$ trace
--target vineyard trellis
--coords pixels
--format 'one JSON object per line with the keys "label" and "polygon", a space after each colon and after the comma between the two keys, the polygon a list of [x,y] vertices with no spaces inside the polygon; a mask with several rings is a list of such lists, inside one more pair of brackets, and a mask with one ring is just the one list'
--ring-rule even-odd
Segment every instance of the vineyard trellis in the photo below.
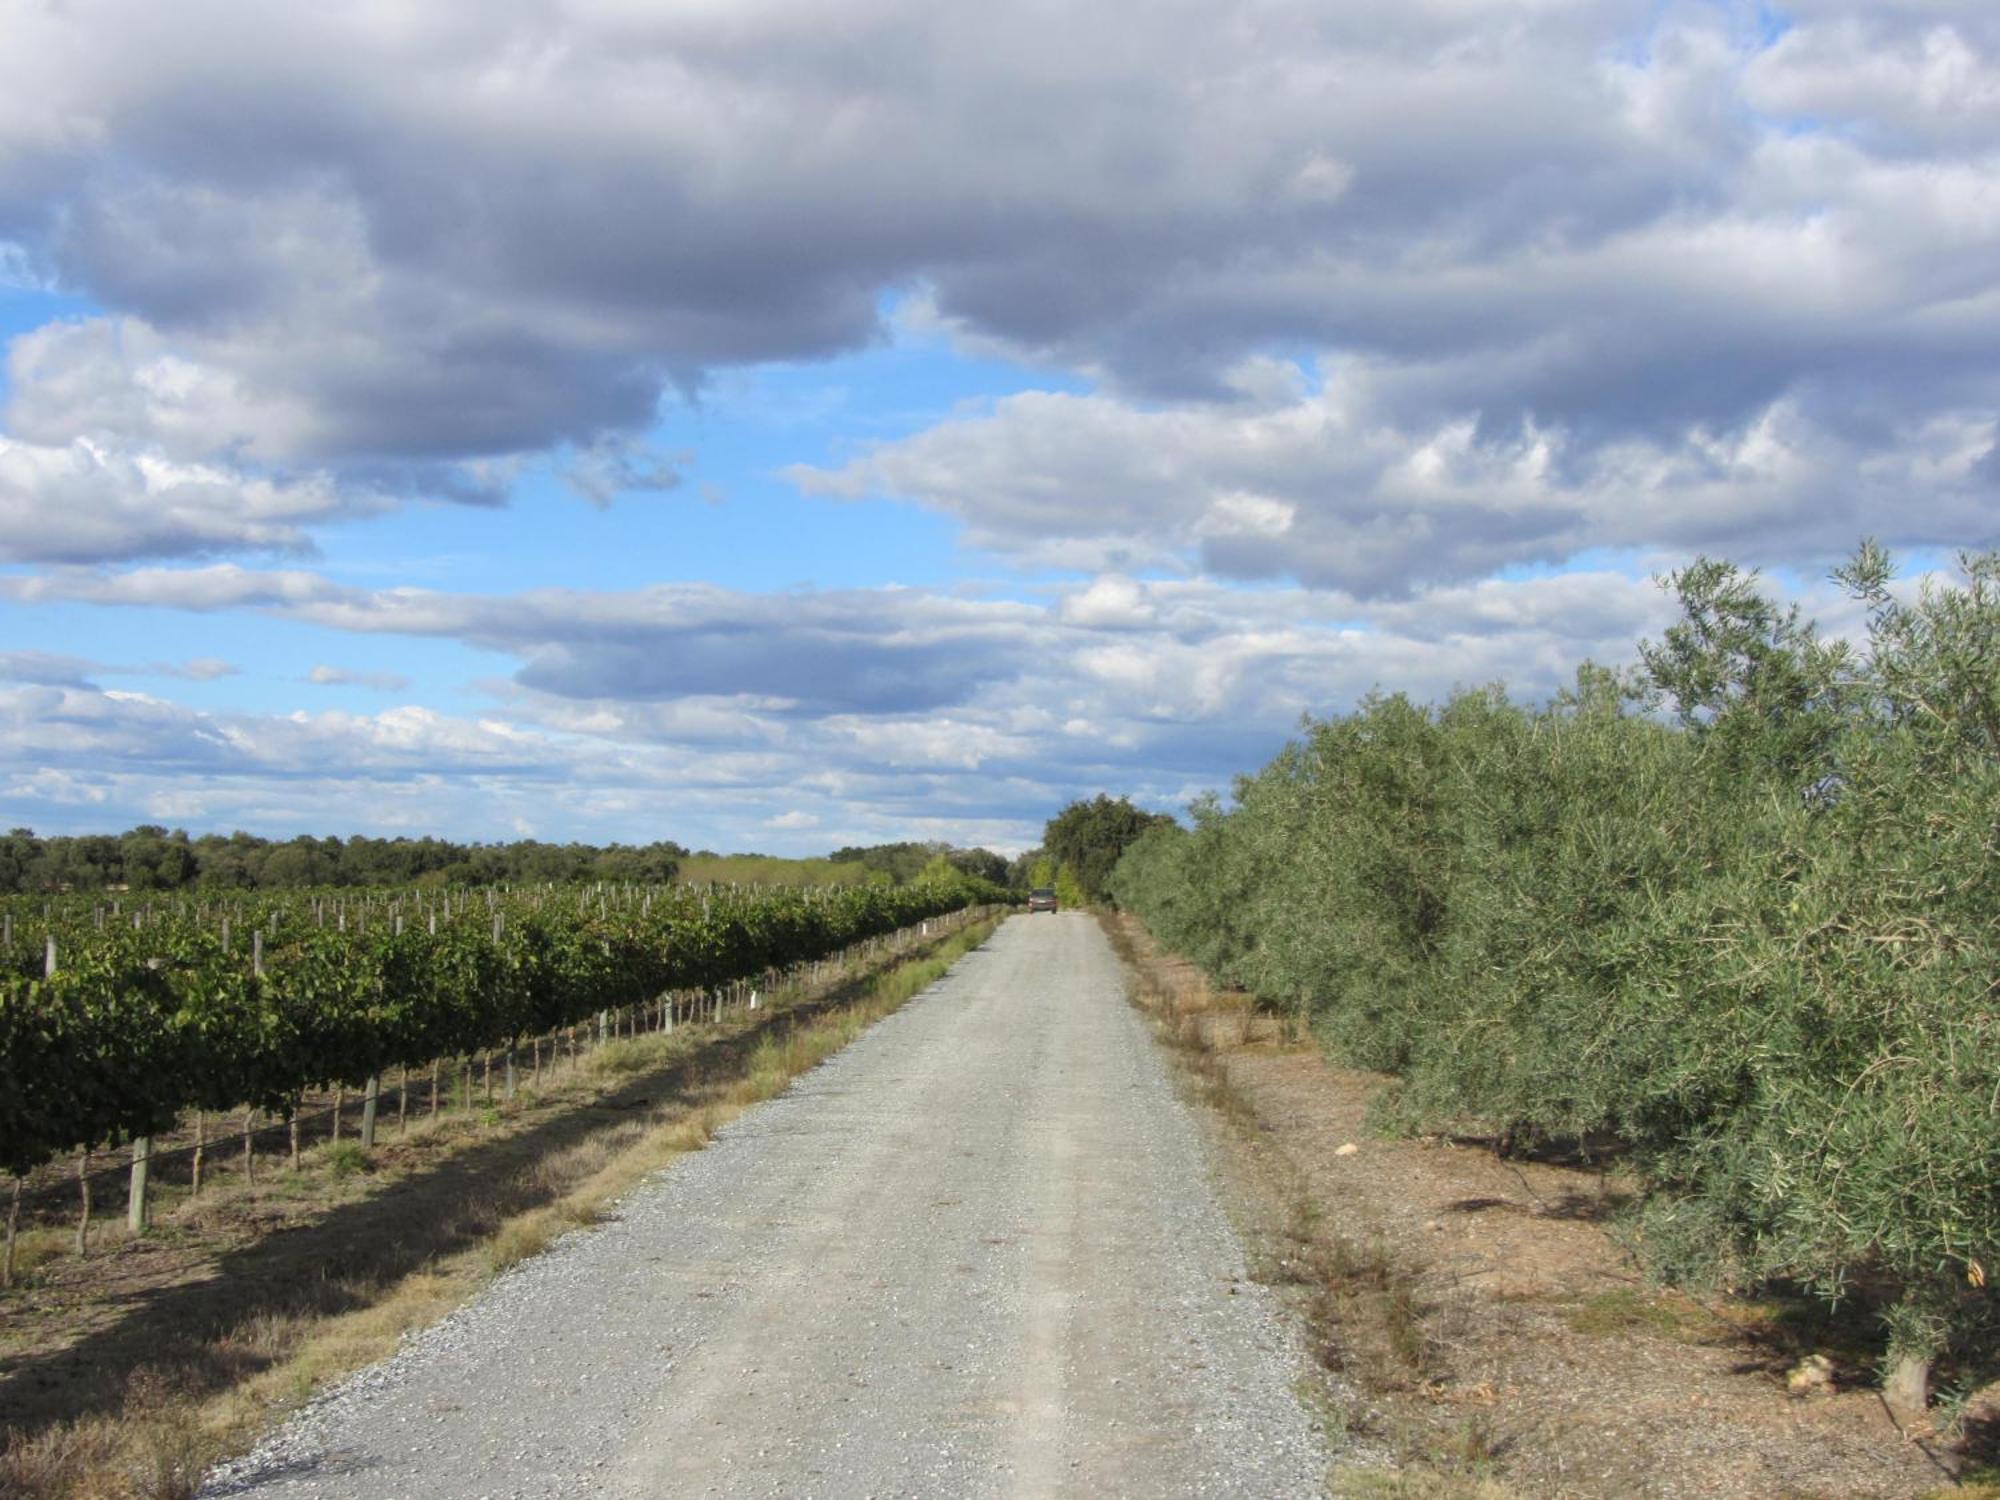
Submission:
{"label": "vineyard trellis", "polygon": [[14,1176],[11,1214],[18,1215],[24,1174],[57,1157],[76,1152],[84,1201],[89,1202],[90,1154],[116,1142],[133,1146],[134,1217],[141,1217],[151,1138],[193,1113],[199,1163],[209,1115],[242,1111],[246,1171],[253,1161],[257,1112],[288,1119],[295,1153],[301,1097],[310,1089],[361,1089],[363,1145],[370,1142],[383,1072],[399,1068],[398,1111],[407,1110],[410,1070],[430,1068],[434,1112],[440,1060],[486,1054],[500,1053],[511,1092],[518,1043],[552,1034],[585,1023],[603,1039],[615,1024],[683,994],[719,1016],[723,990],[816,961],[1001,893],[961,877],[902,886],[793,889],[597,886],[467,890],[309,891],[233,899],[14,898],[0,904],[0,1165]]}

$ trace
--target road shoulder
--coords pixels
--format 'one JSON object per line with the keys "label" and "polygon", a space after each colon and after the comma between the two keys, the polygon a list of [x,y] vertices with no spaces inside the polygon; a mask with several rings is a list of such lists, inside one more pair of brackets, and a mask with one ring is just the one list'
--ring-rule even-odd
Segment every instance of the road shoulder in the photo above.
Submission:
{"label": "road shoulder", "polygon": [[[1159,951],[1135,920],[1112,916],[1105,926],[1130,968],[1134,995],[1177,1056],[1189,1088],[1210,1107],[1225,1181],[1260,1276],[1284,1292],[1325,1367],[1328,1422],[1350,1434],[1352,1461],[1336,1475],[1335,1493],[1448,1497],[1832,1495],[1910,1497],[1952,1492],[1945,1447],[1930,1435],[1901,1432],[1832,1333],[1819,1343],[1769,1320],[1769,1309],[1705,1303],[1648,1285],[1611,1233],[1619,1184],[1594,1169],[1503,1161],[1484,1148],[1379,1135],[1368,1120],[1387,1078],[1330,1066],[1313,1043],[1286,1039],[1276,1019],[1254,1015],[1245,997],[1215,994],[1191,966]],[[1834,1378],[1791,1386],[1807,1353],[1831,1354]]]}

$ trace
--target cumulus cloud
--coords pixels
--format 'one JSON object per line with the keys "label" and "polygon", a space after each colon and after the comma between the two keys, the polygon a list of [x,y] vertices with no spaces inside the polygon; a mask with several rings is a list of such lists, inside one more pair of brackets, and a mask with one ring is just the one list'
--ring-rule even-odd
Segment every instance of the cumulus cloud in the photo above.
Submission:
{"label": "cumulus cloud", "polygon": [[223,465],[170,460],[155,452],[118,450],[84,437],[60,447],[34,445],[0,436],[0,561],[23,563],[78,563],[209,554],[245,550],[307,554],[314,550],[307,528],[312,524],[381,511],[386,503],[378,496],[341,489],[323,475],[290,480],[246,474]]}
{"label": "cumulus cloud", "polygon": [[[304,10],[196,0],[170,15],[136,2],[37,10],[15,19],[0,79],[0,241],[114,313],[42,329],[16,343],[7,422],[25,440],[57,452],[88,435],[190,461],[221,454],[479,499],[457,465],[571,445],[571,482],[588,498],[670,484],[677,465],[632,455],[663,391],[695,389],[716,366],[824,356],[880,338],[883,289],[915,289],[932,323],[979,345],[1097,376],[1107,397],[1147,416],[1242,402],[1229,373],[1274,345],[1318,349],[1332,382],[1366,371],[1370,425],[1339,532],[1365,557],[1402,523],[1381,474],[1467,426],[1459,466],[1510,482],[1464,559],[1556,546],[1573,531],[1567,473],[1740,442],[1776,415],[1843,438],[1830,463],[1893,461],[1908,434],[1994,407],[2000,36],[1976,5],[1811,0],[1776,35],[1733,8],[1581,0],[1523,7],[1426,0],[1385,13],[1307,3],[1171,4],[1138,30],[1124,8],[1094,3],[1045,14],[888,0],[830,10],[775,0],[644,13],[591,0],[432,7],[420,23],[370,7]],[[1311,508],[1289,493],[1243,484],[1164,517],[1251,573],[1278,536],[1324,552]],[[1054,504],[1033,450],[1012,454],[1010,506]],[[1519,472],[1543,432],[1562,445],[1546,479]],[[1085,491],[1072,508],[1147,510],[1141,498]],[[1009,521],[947,491],[989,537]],[[216,543],[271,545],[255,528],[223,528]],[[1419,529],[1457,521],[1418,495]]]}
{"label": "cumulus cloud", "polygon": [[[1775,400],[1736,425],[1614,435],[1526,418],[1509,426],[1472,404],[1412,423],[1398,389],[1408,372],[1368,364],[1342,368],[1313,387],[1302,369],[1275,400],[1265,360],[1236,382],[1263,395],[1227,403],[1144,404],[1112,396],[1030,392],[865,451],[837,469],[794,467],[789,475],[806,491],[835,497],[892,496],[933,507],[966,522],[972,542],[1034,563],[1199,570],[1246,579],[1285,578],[1366,595],[1396,595],[1422,585],[1475,579],[1514,562],[1560,563],[1590,549],[1709,548],[1752,558],[1808,560],[1839,554],[1870,532],[1903,545],[1989,544],[1999,536],[1989,467],[1999,432],[1990,407],[1876,415],[1865,429],[1805,397]],[[1076,609],[1106,608],[1111,601],[1077,600]]]}

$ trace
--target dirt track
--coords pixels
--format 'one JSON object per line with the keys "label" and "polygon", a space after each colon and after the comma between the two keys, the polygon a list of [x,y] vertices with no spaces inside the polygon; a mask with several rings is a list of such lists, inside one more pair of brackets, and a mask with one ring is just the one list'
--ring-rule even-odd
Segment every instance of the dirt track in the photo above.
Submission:
{"label": "dirt track", "polygon": [[514,1271],[452,1318],[317,1402],[203,1493],[302,1496],[1308,1495],[1318,1493],[1328,1454],[1293,1392],[1305,1365],[1276,1309],[1245,1274],[1242,1251],[1216,1199],[1206,1147],[1138,1016],[1125,1004],[1117,961],[1087,916],[1018,917],[917,1001],[628,1199],[615,1220]]}

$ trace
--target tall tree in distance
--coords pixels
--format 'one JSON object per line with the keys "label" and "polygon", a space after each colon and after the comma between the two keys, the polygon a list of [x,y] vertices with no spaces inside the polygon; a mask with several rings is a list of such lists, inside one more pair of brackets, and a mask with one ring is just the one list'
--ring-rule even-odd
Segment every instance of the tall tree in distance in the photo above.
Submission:
{"label": "tall tree in distance", "polygon": [[1108,878],[1127,847],[1152,827],[1174,823],[1170,816],[1145,812],[1123,797],[1114,799],[1100,793],[1094,800],[1072,802],[1046,824],[1043,848],[1059,867],[1067,867],[1085,896],[1094,901],[1109,899]]}

